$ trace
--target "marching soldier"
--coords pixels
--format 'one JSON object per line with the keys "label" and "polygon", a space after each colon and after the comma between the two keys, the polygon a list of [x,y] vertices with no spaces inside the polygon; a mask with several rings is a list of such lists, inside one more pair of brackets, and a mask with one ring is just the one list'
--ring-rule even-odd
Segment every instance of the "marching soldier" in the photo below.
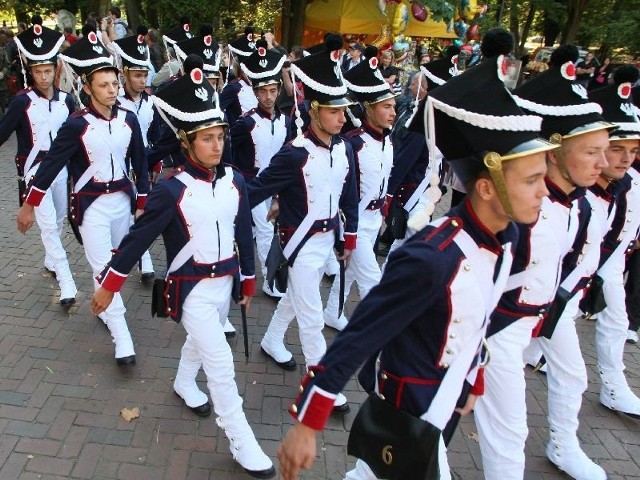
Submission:
{"label": "marching soldier", "polygon": [[[86,36],[68,48],[61,57],[82,79],[84,92],[91,99],[88,106],[70,117],[61,128],[30,185],[24,203],[18,213],[17,223],[19,231],[25,232],[33,225],[33,209],[40,205],[47,191],[60,171],[68,164],[73,186],[70,202],[71,218],[78,226],[87,259],[95,276],[99,274],[111,257],[111,250],[118,245],[129,229],[132,210],[138,215],[142,212],[149,186],[143,139],[136,115],[116,105],[119,85],[118,72],[112,59],[93,31]],[[118,365],[130,365],[135,363],[134,345],[125,318],[125,307],[118,293],[109,307],[99,315],[111,332],[115,346],[115,357]],[[131,169],[135,174],[135,188],[129,176]]]}
{"label": "marching soldier", "polygon": [[256,49],[256,38],[252,27],[247,27],[243,35],[229,43],[228,47],[231,58],[229,69],[234,68],[235,78],[227,83],[224,87],[220,95],[221,109],[225,112],[228,122],[232,126],[238,118],[242,115],[258,106],[258,102],[251,86],[251,82],[243,71],[240,66]]}
{"label": "marching soldier", "polygon": [[[259,105],[242,116],[230,127],[233,163],[242,173],[247,182],[254,178],[269,165],[271,159],[291,138],[291,119],[281,113],[274,103],[279,94],[281,83],[281,72],[286,56],[268,49],[266,40],[258,40],[256,44],[257,50],[244,60],[240,67],[251,83]],[[270,198],[252,208],[256,248],[264,279],[262,291],[269,296],[280,298],[285,294],[278,291],[275,285],[271,288],[267,281],[266,261],[273,235],[273,227],[267,217],[271,202]]]}
{"label": "marching soldier", "polygon": [[[546,170],[544,151],[553,147],[536,136],[541,124],[539,117],[524,115],[511,98],[500,77],[504,56],[499,56],[448,82],[429,97],[431,114],[428,124],[436,128],[428,141],[437,145],[467,187],[468,197],[465,202],[419,232],[392,254],[381,281],[359,305],[318,366],[313,367],[303,382],[300,395],[289,411],[299,422],[287,434],[279,450],[281,473],[285,480],[295,479],[300,467],[309,468],[316,456],[315,432],[323,429],[333,399],[354,372],[368,359],[359,377],[363,386],[397,408],[428,422],[439,430],[443,429],[452,415],[466,379],[474,384],[467,402],[460,412],[465,414],[472,410],[476,396],[483,391],[478,354],[487,325],[487,319],[504,287],[511,263],[512,247],[518,236],[513,220],[524,223],[535,222],[547,190],[543,181]],[[379,476],[361,459],[347,475],[347,479],[374,479]],[[440,437],[438,451],[440,478],[450,479],[444,444]]]}
{"label": "marching soldier", "polygon": [[[113,47],[120,60],[122,73],[124,80],[124,94],[118,97],[119,104],[126,109],[136,114],[141,130],[145,151],[150,148],[160,135],[160,120],[153,107],[153,103],[145,90],[148,76],[151,66],[149,55],[149,49],[142,34],[136,37],[132,36],[113,41]],[[154,268],[148,249],[143,254],[140,260],[139,268],[142,280],[147,281],[154,278]]]}
{"label": "marching soldier", "polygon": [[[20,205],[23,201],[26,187],[38,170],[43,159],[57,135],[60,127],[74,110],[74,103],[71,95],[61,91],[53,85],[57,63],[57,54],[64,40],[64,36],[48,28],[42,26],[42,18],[36,17],[33,26],[26,30],[16,37],[16,44],[33,80],[33,85],[17,94],[9,105],[6,113],[0,121],[0,144],[4,143],[12,133],[16,133],[18,148],[16,159],[20,189]],[[59,301],[62,306],[68,307],[74,304],[77,291],[61,239],[64,218],[67,213],[67,168],[62,168],[54,180],[35,213],[45,251],[44,267],[57,278],[60,289]]]}
{"label": "marching soldier", "polygon": [[345,273],[343,287],[339,276],[335,277],[323,314],[325,325],[341,331],[347,324],[347,319],[343,312],[339,312],[340,292],[347,296],[353,282],[357,282],[361,300],[380,281],[381,273],[374,250],[374,246],[381,226],[385,204],[387,200],[387,189],[393,162],[393,154],[394,148],[390,138],[390,131],[396,116],[394,94],[378,69],[378,60],[375,56],[366,59],[351,69],[344,75],[347,86],[364,108],[364,122],[361,127],[347,133],[346,137],[353,149],[355,167],[357,174],[358,202],[358,238],[359,248],[354,250]]}
{"label": "marching soldier", "polygon": [[[285,370],[295,370],[296,362],[284,343],[285,333],[294,317],[298,321],[301,344],[307,368],[317,364],[326,350],[326,343],[322,333],[323,320],[320,284],[327,260],[333,253],[338,228],[344,233],[344,259],[348,260],[355,247],[358,217],[355,168],[351,148],[339,135],[345,121],[345,108],[352,103],[345,98],[347,90],[339,73],[339,47],[342,41],[339,37],[327,41],[326,51],[299,60],[291,65],[292,72],[305,84],[305,97],[310,103],[311,124],[303,136],[299,129],[296,139],[282,148],[271,160],[270,165],[248,184],[250,203],[254,207],[268,198],[278,194],[280,243],[288,263],[288,281],[285,295],[280,300],[261,344],[263,352]],[[336,399],[334,408],[337,413],[345,413],[350,409],[346,399],[341,393]],[[340,228],[340,215],[345,218]]]}
{"label": "marching soldier", "polygon": [[[479,434],[485,479],[523,479],[525,466],[524,449],[528,431],[525,398],[525,381],[523,367],[523,352],[530,341],[535,328],[549,321],[550,305],[559,286],[572,294],[576,288],[567,278],[576,265],[576,259],[571,255],[572,249],[580,248],[591,210],[584,196],[585,188],[596,182],[596,175],[603,167],[602,149],[607,143],[607,128],[612,126],[603,122],[598,104],[588,101],[575,86],[574,63],[578,51],[574,46],[563,46],[553,53],[548,70],[515,91],[516,101],[528,107],[530,111],[543,115],[541,133],[544,138],[556,138],[561,134],[565,136],[559,149],[549,153],[549,171],[546,182],[550,195],[544,199],[540,216],[533,225],[519,225],[520,233],[513,264],[505,292],[491,318],[487,339],[492,360],[485,370],[485,395],[476,403],[475,418]],[[576,474],[576,465],[582,465],[579,447],[568,432],[559,432],[564,427],[554,410],[562,400],[555,394],[556,368],[549,379],[549,398],[550,420],[554,433],[548,450],[550,459],[565,471]],[[573,320],[565,319],[558,326],[551,341],[576,334]],[[583,158],[567,148],[572,144],[582,147],[595,140],[596,154]],[[592,469],[590,475],[578,478],[600,478],[601,468],[586,459],[583,464]],[[566,184],[565,178],[572,178],[571,186]],[[553,357],[556,362],[563,362],[561,358]]]}
{"label": "marching soldier", "polygon": [[604,118],[620,127],[610,137],[610,144],[606,154],[608,164],[592,189],[593,193],[615,209],[611,227],[606,233],[601,246],[599,268],[595,274],[604,280],[602,293],[607,307],[598,313],[596,323],[596,344],[599,374],[601,379],[600,402],[606,407],[640,419],[640,399],[630,388],[624,374],[625,367],[623,362],[624,346],[627,338],[628,318],[626,312],[624,282],[625,257],[632,253],[636,245],[640,223],[640,215],[637,208],[640,203],[640,186],[638,173],[630,168],[640,149],[640,123],[631,102],[631,87],[638,79],[638,69],[633,66],[622,66],[614,74],[614,84],[590,92],[590,99],[601,104]]}
{"label": "marching soldier", "polygon": [[248,307],[255,288],[254,265],[250,214],[243,177],[230,167],[220,164],[227,124],[219,107],[217,94],[204,77],[203,71],[197,67],[153,97],[156,106],[171,115],[188,160],[170,177],[153,188],[144,212],[120,245],[117,252],[98,278],[101,284],[92,301],[92,312],[97,313],[104,311],[125,282],[127,275],[143,251],[162,233],[166,247],[168,271],[164,288],[160,295],[165,305],[162,313],[183,324],[187,333],[173,389],[197,415],[207,416],[211,410],[207,397],[196,385],[196,375],[203,366],[219,425],[228,437],[233,458],[254,478],[271,478],[275,473],[272,463],[259,446],[243,412],[242,403],[234,378],[233,357],[222,328],[235,283],[240,291],[234,295],[240,304]]}

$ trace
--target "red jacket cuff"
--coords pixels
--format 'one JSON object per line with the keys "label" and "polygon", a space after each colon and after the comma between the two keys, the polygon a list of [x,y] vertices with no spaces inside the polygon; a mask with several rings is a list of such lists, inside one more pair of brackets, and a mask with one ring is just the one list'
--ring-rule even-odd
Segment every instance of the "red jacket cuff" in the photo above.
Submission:
{"label": "red jacket cuff", "polygon": [[163,168],[163,164],[162,160],[158,162],[152,167],[152,172],[157,173],[161,173]]}
{"label": "red jacket cuff", "polygon": [[127,275],[120,273],[116,271],[109,267],[105,274],[104,271],[96,277],[96,279],[101,286],[107,290],[111,292],[116,293],[120,291],[127,278]]}
{"label": "red jacket cuff", "polygon": [[348,250],[354,250],[356,247],[357,234],[353,233],[345,233],[344,236],[344,248]]}
{"label": "red jacket cuff", "polygon": [[475,383],[471,388],[469,392],[474,395],[480,396],[484,394],[484,368],[478,368],[477,375]]}
{"label": "red jacket cuff", "polygon": [[247,296],[250,297],[254,296],[255,292],[255,277],[250,277],[252,278],[245,278],[241,283],[241,292],[243,296]]}
{"label": "red jacket cuff", "polygon": [[323,430],[329,417],[332,412],[337,395],[324,391],[311,382],[315,375],[314,370],[323,370],[323,367],[317,366],[311,368],[302,381],[299,390],[300,392],[295,404],[289,408],[290,414],[296,419],[307,426],[318,431]]}
{"label": "red jacket cuff", "polygon": [[147,195],[145,194],[138,194],[136,204],[136,208],[140,210],[143,209],[144,209],[146,201]]}
{"label": "red jacket cuff", "polygon": [[32,186],[27,193],[24,201],[35,207],[39,206],[46,193],[47,192]]}

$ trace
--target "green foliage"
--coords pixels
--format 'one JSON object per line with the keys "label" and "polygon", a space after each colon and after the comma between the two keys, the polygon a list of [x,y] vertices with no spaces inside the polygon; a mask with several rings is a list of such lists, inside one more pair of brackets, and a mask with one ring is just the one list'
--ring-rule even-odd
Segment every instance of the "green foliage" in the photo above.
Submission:
{"label": "green foliage", "polygon": [[416,2],[421,4],[429,9],[431,19],[437,21],[445,21],[445,23],[449,23],[453,19],[455,12],[455,8],[453,4],[445,0],[416,0]]}

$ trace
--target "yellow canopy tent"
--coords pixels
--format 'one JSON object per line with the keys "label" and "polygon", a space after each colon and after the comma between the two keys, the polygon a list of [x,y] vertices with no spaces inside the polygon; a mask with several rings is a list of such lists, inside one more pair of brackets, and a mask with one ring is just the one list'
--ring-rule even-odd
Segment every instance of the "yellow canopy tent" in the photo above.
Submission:
{"label": "yellow canopy tent", "polygon": [[[360,34],[375,35],[380,33],[382,25],[389,23],[389,19],[379,11],[376,0],[316,0],[306,7],[305,24],[305,36],[316,37],[313,31],[336,32],[344,34]],[[408,26],[404,32],[404,36],[419,37],[450,38],[458,38],[452,29],[447,32],[447,25],[443,22],[436,22],[429,19],[423,22],[416,21],[410,14]]]}

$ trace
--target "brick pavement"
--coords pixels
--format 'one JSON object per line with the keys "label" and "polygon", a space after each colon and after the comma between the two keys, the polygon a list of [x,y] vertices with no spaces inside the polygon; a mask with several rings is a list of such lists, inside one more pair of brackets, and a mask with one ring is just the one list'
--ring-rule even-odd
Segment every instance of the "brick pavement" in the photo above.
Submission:
{"label": "brick pavement", "polygon": [[[115,365],[110,336],[102,324],[88,312],[88,301],[92,292],[90,273],[81,248],[66,227],[64,241],[79,288],[78,303],[67,314],[57,303],[57,282],[42,271],[43,253],[36,227],[24,237],[15,231],[16,185],[13,158],[15,143],[13,139],[0,149],[0,253],[0,471],[0,479],[108,479],[165,480],[234,479],[248,478],[231,459],[226,440],[211,420],[193,416],[171,390],[185,332],[175,322],[150,318],[150,290],[133,273],[123,292],[128,318],[136,346],[138,366],[122,370]],[[249,314],[251,360],[244,361],[241,335],[232,340],[239,388],[244,396],[246,413],[267,453],[273,458],[280,439],[293,421],[285,411],[293,397],[302,371],[284,372],[261,356],[258,345],[276,303],[258,292]],[[640,479],[640,421],[629,420],[598,405],[592,322],[578,322],[591,382],[584,398],[579,435],[586,451],[608,471],[611,479]],[[554,470],[544,456],[546,396],[545,377],[527,371],[530,438],[527,444],[527,480],[568,478]],[[312,471],[304,473],[303,478],[339,479],[354,461],[346,455],[347,432],[357,408],[342,419],[332,418],[319,441],[319,455]],[[481,462],[472,418],[463,420],[450,448],[450,463],[458,479],[481,479]],[[640,348],[627,345],[626,356],[630,384],[640,392]],[[344,391],[354,406],[364,400],[365,395],[353,380]],[[123,407],[140,407],[141,417],[127,424],[118,414]],[[158,272],[165,266],[161,241],[150,249]],[[288,333],[288,341],[298,361],[303,361],[295,327]],[[239,325],[239,311],[232,308],[232,322]],[[206,388],[202,372],[199,379],[202,388]],[[330,284],[323,283],[323,296]],[[329,342],[335,334],[326,331]],[[354,307],[353,297],[347,307]]]}

